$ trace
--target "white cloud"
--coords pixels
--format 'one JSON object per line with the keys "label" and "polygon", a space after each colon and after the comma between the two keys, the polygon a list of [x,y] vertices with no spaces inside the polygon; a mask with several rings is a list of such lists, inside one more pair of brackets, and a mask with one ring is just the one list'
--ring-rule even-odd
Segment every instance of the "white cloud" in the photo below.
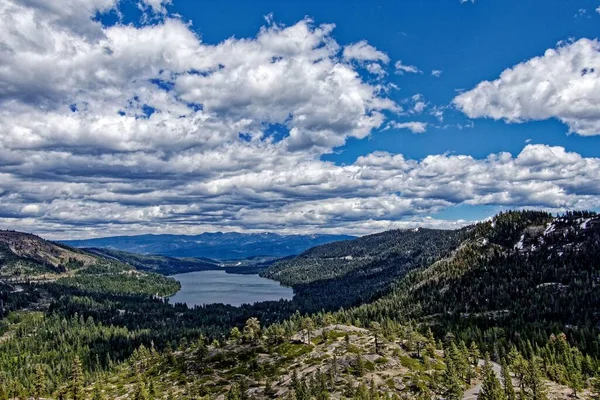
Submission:
{"label": "white cloud", "polygon": [[506,70],[494,81],[483,81],[473,89],[457,96],[453,102],[457,107],[471,118],[487,117],[517,123],[532,120],[543,120],[551,118],[557,118],[569,127],[569,132],[587,136],[600,134],[600,45],[597,40],[581,39],[575,42],[563,44],[556,48],[547,50],[543,56],[536,57]]}
{"label": "white cloud", "polygon": [[387,73],[379,63],[370,63],[366,65],[366,67],[367,71],[372,74],[376,75],[381,78],[385,76]]}
{"label": "white cloud", "polygon": [[600,6],[596,8],[595,11],[600,14]]}
{"label": "white cloud", "polygon": [[431,73],[432,76],[436,77],[440,77],[443,71],[441,70],[432,70]]}
{"label": "white cloud", "polygon": [[413,103],[412,109],[410,111],[411,114],[419,114],[423,112],[427,106],[427,104],[424,99],[423,95],[419,94],[414,94],[411,99]]}
{"label": "white cloud", "polygon": [[395,66],[396,73],[402,75],[406,73],[421,73],[421,72],[416,66],[403,64],[404,63],[400,60],[396,62],[394,66]]}
{"label": "white cloud", "polygon": [[416,133],[422,133],[426,132],[426,129],[428,124],[424,122],[413,121],[400,123],[398,122],[393,121],[389,123],[391,128],[400,129],[409,129],[411,132]]}
{"label": "white cloud", "polygon": [[[150,232],[253,231],[366,233],[386,229],[419,225],[443,227],[465,224],[426,217],[455,204],[486,204],[556,208],[598,207],[600,160],[569,153],[560,147],[528,146],[515,158],[505,152],[480,159],[458,155],[435,155],[414,161],[401,155],[377,152],[360,157],[352,164],[341,166],[321,160],[323,156],[351,137],[363,138],[384,125],[425,132],[426,122],[386,123],[386,115],[399,113],[402,107],[385,96],[391,86],[377,71],[386,60],[364,45],[357,47],[351,63],[333,37],[333,25],[317,25],[307,19],[288,27],[270,23],[251,38],[231,38],[216,44],[206,44],[181,20],[164,15],[153,25],[117,25],[104,27],[88,17],[115,8],[116,0],[79,0],[56,6],[54,2],[5,0],[0,7],[0,227],[32,231],[62,238]],[[419,96],[407,99],[407,113],[424,111],[427,103]],[[358,70],[370,67],[380,79],[365,81]],[[168,2],[145,2],[148,7],[164,7]],[[418,68],[399,64],[404,72],[418,72]]]}
{"label": "white cloud", "polygon": [[384,53],[378,50],[374,47],[368,44],[369,43],[365,40],[359,42],[344,46],[343,53],[343,58],[347,60],[366,61],[380,61],[384,63],[389,63],[389,57]]}

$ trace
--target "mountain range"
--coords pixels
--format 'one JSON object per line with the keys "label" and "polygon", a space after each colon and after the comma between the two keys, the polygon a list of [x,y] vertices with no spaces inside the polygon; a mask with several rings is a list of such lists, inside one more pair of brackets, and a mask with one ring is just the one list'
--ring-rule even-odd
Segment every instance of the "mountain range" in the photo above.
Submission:
{"label": "mountain range", "polygon": [[187,268],[201,262],[212,269],[212,260],[139,255],[113,250],[78,249],[17,232],[0,231],[0,353],[0,370],[9,372],[0,384],[0,392],[23,398],[39,389],[57,398],[76,389],[91,395],[76,398],[270,399],[275,398],[315,399],[342,398],[365,400],[386,399],[473,399],[484,390],[501,390],[491,399],[540,399],[595,398],[599,395],[600,335],[600,216],[592,212],[571,212],[557,216],[537,211],[510,211],[458,230],[395,230],[317,246],[267,266],[260,274],[294,287],[295,298],[238,307],[214,304],[191,308],[183,304],[171,304],[163,298],[179,288],[174,280],[149,271],[169,273],[169,268]]}
{"label": "mountain range", "polygon": [[353,236],[343,235],[326,235],[322,234],[308,235],[281,235],[274,233],[254,233],[218,232],[210,233],[206,232],[198,235],[155,235],[119,236],[79,240],[63,240],[62,243],[79,248],[106,248],[140,254],[162,255],[172,257],[183,257],[208,258],[218,260],[236,260],[259,256],[284,257],[301,253],[312,247],[336,241],[353,239]]}

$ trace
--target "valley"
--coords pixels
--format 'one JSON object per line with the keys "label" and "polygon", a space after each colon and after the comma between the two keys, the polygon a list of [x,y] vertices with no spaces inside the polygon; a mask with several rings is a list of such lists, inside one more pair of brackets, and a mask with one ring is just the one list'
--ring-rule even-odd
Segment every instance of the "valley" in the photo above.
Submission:
{"label": "valley", "polygon": [[[73,248],[9,230],[1,233],[0,296],[2,308],[0,352],[0,398],[16,398],[39,395],[44,398],[137,399],[263,399],[275,398],[318,399],[473,398],[495,390],[493,399],[528,399],[589,398],[596,392],[600,357],[598,318],[600,311],[600,217],[590,212],[574,212],[558,216],[536,211],[514,211],[498,214],[493,219],[453,231],[419,229],[394,231],[316,246],[295,256],[261,265],[260,274],[293,288],[294,297],[279,294],[271,301],[249,302],[242,286],[259,277],[215,271],[206,259],[209,269],[184,274],[209,274],[190,283],[197,289],[216,290],[225,304],[179,303],[171,296],[180,290],[180,283],[165,275],[180,268],[186,271],[196,260]],[[239,289],[222,290],[208,279],[211,274],[233,279]],[[289,290],[272,280],[273,287]],[[191,299],[200,295],[188,292]]]}

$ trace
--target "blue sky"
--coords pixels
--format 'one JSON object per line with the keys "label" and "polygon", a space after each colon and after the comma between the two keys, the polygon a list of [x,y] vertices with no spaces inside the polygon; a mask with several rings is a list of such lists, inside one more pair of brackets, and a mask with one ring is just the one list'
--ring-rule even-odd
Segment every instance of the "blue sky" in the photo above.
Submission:
{"label": "blue sky", "polygon": [[0,49],[3,71],[0,75],[0,130],[5,132],[0,143],[0,226],[32,231],[56,238],[145,233],[196,233],[204,231],[275,231],[285,233],[323,232],[361,234],[387,229],[420,226],[454,228],[509,208],[537,208],[558,212],[575,208],[599,209],[600,203],[600,46],[597,41],[600,23],[600,1],[355,1],[334,2],[310,1],[63,0],[54,2],[8,0],[1,6]]}
{"label": "blue sky", "polygon": [[[473,88],[479,81],[496,79],[504,69],[541,54],[547,49],[555,47],[558,42],[572,38],[598,38],[600,31],[600,15],[595,10],[600,2],[552,0],[548,1],[483,1],[462,3],[451,1],[346,1],[342,2],[304,1],[283,2],[279,1],[244,2],[236,1],[177,1],[167,8],[189,20],[205,42],[218,43],[232,36],[243,38],[253,36],[265,23],[264,16],[272,13],[275,21],[288,25],[293,24],[307,16],[319,23],[336,23],[334,36],[339,43],[346,44],[363,40],[388,54],[392,60],[401,60],[422,70],[424,74],[390,76],[389,80],[401,88],[392,96],[399,99],[419,93],[434,105],[447,106],[456,95],[456,90]],[[337,154],[324,157],[337,163],[351,163],[359,155],[378,150],[400,152],[410,157],[421,158],[433,153],[453,152],[483,157],[493,152],[506,151],[516,154],[522,150],[528,138],[534,143],[558,145],[586,156],[600,156],[600,136],[585,138],[568,134],[564,125],[554,120],[521,124],[508,124],[478,119],[472,129],[431,128],[426,135],[398,135],[397,131],[380,132],[362,140],[349,140],[348,144],[337,149]],[[469,120],[461,113],[448,113],[447,122],[467,124]],[[430,70],[443,70],[440,78],[431,77]],[[421,119],[434,123],[436,119],[426,115]],[[580,10],[587,10],[583,16]]]}

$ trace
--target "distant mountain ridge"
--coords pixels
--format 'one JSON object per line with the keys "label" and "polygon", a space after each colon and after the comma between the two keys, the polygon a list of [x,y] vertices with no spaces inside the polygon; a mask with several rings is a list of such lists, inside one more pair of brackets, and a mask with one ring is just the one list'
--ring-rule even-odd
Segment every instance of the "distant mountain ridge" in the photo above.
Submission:
{"label": "distant mountain ridge", "polygon": [[67,245],[80,248],[105,248],[141,254],[154,254],[172,257],[200,257],[220,260],[243,259],[260,256],[284,257],[301,253],[310,248],[337,241],[353,239],[353,236],[345,235],[281,235],[274,233],[255,233],[215,232],[196,235],[153,235],[119,236],[80,240],[65,240],[61,242]]}

